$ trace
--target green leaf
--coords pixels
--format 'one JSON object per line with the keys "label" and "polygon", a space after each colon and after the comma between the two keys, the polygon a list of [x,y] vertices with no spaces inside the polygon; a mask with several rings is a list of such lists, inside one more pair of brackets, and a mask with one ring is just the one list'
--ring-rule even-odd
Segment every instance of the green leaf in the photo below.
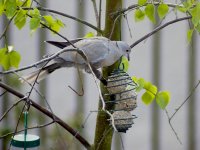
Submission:
{"label": "green leaf", "polygon": [[146,82],[146,80],[142,78],[139,78],[139,79],[135,76],[130,77],[132,78],[133,82],[137,84],[136,91],[136,92],[140,92],[143,88],[144,89],[145,84],[149,82]]}
{"label": "green leaf", "polygon": [[8,70],[10,66],[9,65],[9,59],[8,61],[9,58],[7,54],[7,49],[6,48],[2,48],[1,50],[0,48],[0,59],[1,57],[0,61],[0,65],[6,70]]}
{"label": "green leaf", "polygon": [[145,89],[155,95],[157,94],[157,87],[150,82],[146,82],[144,86],[144,90]]}
{"label": "green leaf", "polygon": [[140,92],[144,87],[146,83],[145,79],[141,78],[140,79],[139,78],[137,82],[138,86],[136,89],[136,92]]}
{"label": "green leaf", "polygon": [[162,19],[165,17],[169,10],[169,8],[167,4],[161,4],[158,6],[158,10],[157,8],[159,18]]}
{"label": "green leaf", "polygon": [[138,9],[135,11],[135,17],[134,15],[135,19],[136,22],[142,21],[145,17],[145,14],[142,10]]}
{"label": "green leaf", "polygon": [[30,26],[31,32],[32,34],[35,30],[36,32],[36,29],[39,27],[41,19],[40,11],[36,8],[34,8],[34,10],[29,11],[29,13],[32,18],[30,20]]}
{"label": "green leaf", "polygon": [[4,0],[0,0],[0,17],[4,11]]}
{"label": "green leaf", "polygon": [[146,4],[147,0],[138,0],[138,5],[141,6],[145,4]]}
{"label": "green leaf", "polygon": [[16,51],[15,52],[14,50],[10,52],[9,55],[10,66],[13,67],[18,68],[19,66],[19,65],[21,58],[20,54]]}
{"label": "green leaf", "polygon": [[64,26],[64,25],[59,19],[59,22],[57,18],[52,25],[51,27],[54,31],[59,32],[62,26],[63,28]]}
{"label": "green leaf", "polygon": [[191,29],[187,31],[187,40],[190,44],[190,40],[191,41],[194,29]]}
{"label": "green leaf", "polygon": [[95,36],[96,35],[92,32],[88,32],[84,37],[85,38],[90,38]]}
{"label": "green leaf", "polygon": [[5,9],[6,9],[5,13],[8,19],[11,19],[14,15],[16,11],[17,7],[17,5],[16,0],[6,0],[5,5]]}
{"label": "green leaf", "polygon": [[48,26],[52,26],[50,25],[54,24],[55,21],[54,20],[52,16],[48,15],[44,16],[43,17],[47,23]]}
{"label": "green leaf", "polygon": [[177,6],[177,10],[178,10],[183,13],[186,13],[188,9],[184,7],[180,6]]}
{"label": "green leaf", "polygon": [[60,26],[58,24],[54,23],[53,25],[52,23],[51,29],[54,31],[59,32],[60,30]]}
{"label": "green leaf", "polygon": [[31,18],[30,21],[30,26],[31,32],[33,32],[39,27],[40,23],[40,18]]}
{"label": "green leaf", "polygon": [[14,24],[19,28],[17,29],[22,29],[26,23],[26,13],[27,11],[20,9],[22,10],[19,10],[14,20]]}
{"label": "green leaf", "polygon": [[199,34],[200,32],[200,24],[199,24],[194,28],[196,29]]}
{"label": "green leaf", "polygon": [[155,6],[152,4],[148,4],[145,8],[145,13],[147,17],[148,17],[151,22],[155,23],[156,22],[155,19]]}
{"label": "green leaf", "polygon": [[55,19],[51,16],[49,15],[43,16],[44,20],[45,18],[46,24],[46,25],[52,29],[53,30],[57,32],[59,32],[61,27],[64,27],[64,25],[61,20],[57,19]]}
{"label": "green leaf", "polygon": [[65,25],[60,19],[56,19],[56,22],[60,27],[64,27]]}
{"label": "green leaf", "polygon": [[2,65],[2,67],[6,70],[7,70],[11,67],[13,67],[18,68],[21,58],[20,54],[16,51],[13,50],[9,51],[5,48],[1,48],[3,49],[0,49],[0,59],[1,57],[0,61],[0,65]]}
{"label": "green leaf", "polygon": [[156,96],[151,93],[152,92],[146,91],[142,96],[142,100],[144,104],[148,105],[152,103],[155,97]]}
{"label": "green leaf", "polygon": [[17,0],[17,6],[22,6],[23,4],[23,7],[30,7],[31,6],[31,2],[33,1],[29,0]]}
{"label": "green leaf", "polygon": [[159,106],[161,109],[165,109],[165,108],[168,104],[170,101],[170,93],[167,91],[161,91],[163,92],[159,92],[156,97],[156,101]]}
{"label": "green leaf", "polygon": [[127,72],[129,67],[129,62],[127,58],[128,57],[122,56],[121,59],[121,61],[119,65],[119,69],[124,71]]}
{"label": "green leaf", "polygon": [[193,6],[191,5],[193,5],[191,0],[187,0],[182,3],[185,8],[188,9],[191,7]]}
{"label": "green leaf", "polygon": [[200,14],[199,16],[200,12],[200,3],[199,3],[193,8],[192,8],[190,12],[192,16],[192,23],[193,23],[195,27],[198,26],[199,22],[200,24]]}
{"label": "green leaf", "polygon": [[138,78],[136,76],[132,76],[131,78],[133,81],[133,82],[137,83],[138,82]]}
{"label": "green leaf", "polygon": [[29,11],[30,15],[34,18],[41,18],[40,11],[36,8],[34,8],[34,10]]}

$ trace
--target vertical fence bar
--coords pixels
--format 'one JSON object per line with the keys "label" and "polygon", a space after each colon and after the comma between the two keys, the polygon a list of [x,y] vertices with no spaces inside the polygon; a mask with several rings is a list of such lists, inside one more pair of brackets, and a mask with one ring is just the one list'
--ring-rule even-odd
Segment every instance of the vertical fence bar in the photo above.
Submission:
{"label": "vertical fence bar", "polygon": [[[158,87],[160,86],[160,80],[161,76],[160,72],[161,60],[160,61],[161,56],[160,49],[161,51],[161,46],[160,44],[161,40],[161,36],[160,32],[159,32],[154,35],[152,45],[153,50],[152,51],[152,79],[154,84]],[[151,116],[151,150],[159,150],[160,148],[160,139],[159,135],[160,127],[160,121],[159,116],[160,118],[159,111],[158,106],[157,108],[155,101],[152,105]],[[158,18],[157,21],[158,23]],[[155,29],[155,26],[154,27]]]}
{"label": "vertical fence bar", "polygon": [[[4,94],[2,97],[2,113],[3,113],[7,110],[9,103],[9,96],[8,94]],[[8,125],[10,125],[9,120],[9,115],[6,116],[8,117],[5,117],[3,121],[4,127],[5,128],[0,130],[5,130],[2,132],[6,131],[7,132],[11,126]],[[12,31],[11,26],[8,31],[6,33],[6,40],[4,37],[2,44],[3,47],[5,47],[6,43],[9,44],[10,42],[10,37],[11,31],[10,33],[11,29]],[[8,148],[7,145],[8,147],[9,138],[3,138],[2,141],[2,149],[6,149]],[[3,29],[2,31],[3,31],[7,24],[8,20],[5,16],[1,17],[3,18],[2,21],[3,19],[2,23],[3,21],[2,25]],[[9,76],[5,76],[3,77],[4,83],[9,84]]]}
{"label": "vertical fence bar", "polygon": [[[78,128],[80,133],[84,134],[83,128],[80,128],[80,125],[84,122],[84,118],[85,106],[86,102],[83,96],[76,95],[75,98],[75,110],[73,119],[74,117],[75,119],[75,128]],[[83,90],[85,86],[84,86],[86,82],[84,82],[85,78],[83,73],[82,70],[79,70],[79,73],[76,69],[75,74],[76,74],[75,81],[76,89],[81,92],[83,87]],[[77,0],[76,5],[77,14],[77,18],[79,18],[83,20],[85,20],[85,15],[87,6],[85,1],[79,1]],[[77,23],[76,30],[76,36],[79,37],[83,37],[85,33],[85,26],[81,24]],[[81,149],[82,146],[77,142],[76,141],[74,149],[78,150],[82,150]]]}
{"label": "vertical fence bar", "polygon": [[[196,135],[196,112],[197,112],[195,108],[196,101],[195,92],[191,97],[189,101],[188,108],[188,113],[187,130],[188,140],[187,138],[188,145],[187,149],[190,150],[196,150],[196,143],[197,139],[195,139]],[[191,91],[195,84],[196,78],[197,63],[196,65],[197,60],[196,51],[197,51],[196,44],[196,35],[194,32],[193,39],[191,41],[191,45],[189,50],[188,48],[188,90],[186,91]]]}
{"label": "vertical fence bar", "polygon": [[[39,33],[38,31],[37,42],[37,56],[38,58],[36,59],[40,60],[46,53],[46,44],[44,42],[47,38],[46,39],[47,35],[46,30],[42,29],[38,29]],[[48,88],[47,84],[47,80],[43,80],[39,85],[39,89],[40,93],[45,96],[48,95],[47,90],[48,92],[47,86]],[[46,147],[45,145],[47,141],[46,138],[47,140],[46,136],[47,138],[47,133],[46,128],[43,128],[39,130],[39,135],[42,140],[42,144],[45,148]],[[37,113],[38,117],[37,116],[38,120],[38,123],[41,124],[45,124],[46,120],[44,117],[40,117],[40,115],[41,114]],[[39,96],[38,99],[41,106],[46,106],[44,99]],[[41,5],[46,8],[48,1],[40,0]],[[43,12],[42,12],[40,13],[45,13]]]}

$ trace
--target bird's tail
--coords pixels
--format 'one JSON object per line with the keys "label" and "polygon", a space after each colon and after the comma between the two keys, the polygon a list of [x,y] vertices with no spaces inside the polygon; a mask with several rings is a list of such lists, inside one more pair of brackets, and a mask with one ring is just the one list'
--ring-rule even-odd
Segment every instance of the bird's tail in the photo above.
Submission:
{"label": "bird's tail", "polygon": [[20,80],[22,83],[26,82],[30,83],[39,82],[44,79],[51,73],[57,69],[61,67],[61,65],[57,63],[53,64],[52,64],[41,69],[36,70],[29,74],[21,77]]}
{"label": "bird's tail", "polygon": [[20,80],[22,83],[26,82],[30,83],[39,82],[47,77],[48,73],[49,74],[47,70],[39,70],[41,69],[37,70],[27,75],[21,77]]}

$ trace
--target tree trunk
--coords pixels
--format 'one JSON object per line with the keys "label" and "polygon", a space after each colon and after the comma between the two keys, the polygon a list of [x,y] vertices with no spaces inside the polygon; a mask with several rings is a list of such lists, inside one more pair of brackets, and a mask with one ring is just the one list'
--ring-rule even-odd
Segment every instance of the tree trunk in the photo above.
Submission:
{"label": "tree trunk", "polygon": [[[96,126],[95,136],[94,145],[94,149],[105,150],[110,150],[111,148],[113,132],[113,129],[108,120],[110,117],[106,113],[101,111],[102,107],[102,104],[100,100],[99,103],[99,107],[98,109],[99,111],[97,115]],[[104,32],[104,36],[109,38],[112,40],[120,40],[121,36],[121,20],[119,17],[118,19],[114,25],[115,19],[115,17],[112,17],[111,14],[112,12],[116,12],[118,10],[122,8],[122,0],[114,0],[116,1],[111,0],[107,0],[106,2],[105,27]],[[114,64],[113,66],[104,68],[102,70],[104,78],[106,79],[107,77],[114,68]],[[107,89],[101,83],[101,90],[103,96],[106,92],[107,94]],[[104,100],[109,102],[109,98],[104,96]],[[105,108],[109,110],[109,107],[111,108],[113,106],[111,106]],[[114,30],[112,30],[113,28],[114,26]],[[112,31],[112,36],[111,34]]]}

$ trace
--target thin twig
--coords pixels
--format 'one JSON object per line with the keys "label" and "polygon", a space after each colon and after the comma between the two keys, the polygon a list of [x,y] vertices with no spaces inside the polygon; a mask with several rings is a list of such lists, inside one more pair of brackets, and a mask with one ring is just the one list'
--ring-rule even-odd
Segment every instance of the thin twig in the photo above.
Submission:
{"label": "thin twig", "polygon": [[7,91],[5,91],[1,93],[0,96],[0,97],[7,93]]}
{"label": "thin twig", "polygon": [[194,87],[187,98],[183,101],[181,105],[176,109],[175,108],[175,112],[171,115],[171,118],[167,110],[165,108],[165,112],[167,116],[169,124],[173,132],[180,144],[182,144],[182,143],[179,137],[177,132],[175,130],[171,122],[174,117],[176,114],[183,106],[190,98],[194,93],[197,88],[200,84],[200,79],[198,82]]}
{"label": "thin twig", "polygon": [[101,144],[105,138],[107,134],[111,131],[112,131],[112,128],[110,127],[108,127],[108,129],[104,131],[104,132],[101,139],[98,144],[98,146],[96,150],[99,150]]}
{"label": "thin twig", "polygon": [[120,138],[122,149],[123,150],[125,150],[124,144],[122,136],[119,132],[117,132]]}
{"label": "thin twig", "polygon": [[81,93],[77,91],[69,85],[68,87],[79,96],[83,96],[84,94],[84,90],[82,86],[81,90]]}
{"label": "thin twig", "polygon": [[97,26],[99,25],[99,16],[97,7],[96,0],[90,0],[92,1],[95,14],[95,15]]}
{"label": "thin twig", "polygon": [[167,26],[181,21],[191,19],[191,16],[186,16],[188,17],[179,18],[168,22],[156,28],[152,31],[141,38],[135,42],[131,45],[129,46],[132,48],[139,44],[141,42],[148,38],[154,34]]}
{"label": "thin twig", "polygon": [[83,96],[84,94],[83,81],[81,77],[81,74],[80,69],[78,65],[79,64],[76,64],[76,68],[77,68],[78,75],[80,82],[81,89],[81,93],[79,92],[78,92],[70,86],[68,86],[69,88],[79,96]]}
{"label": "thin twig", "polygon": [[112,27],[109,37],[110,40],[112,36],[115,28],[116,23],[121,16],[122,15],[118,15],[115,19],[113,24]]}
{"label": "thin twig", "polygon": [[[51,121],[51,122],[41,125],[39,125],[31,127],[25,128],[28,130],[39,128],[47,127],[48,126],[54,123],[55,123],[55,121]],[[4,135],[0,136],[0,139],[4,138],[11,135],[13,136],[14,134],[19,133],[25,131],[25,129],[21,129],[21,130],[16,131],[18,132],[11,132]]]}
{"label": "thin twig", "polygon": [[100,0],[99,3],[99,17],[98,26],[97,26],[101,31],[101,19],[102,13],[101,15],[102,7],[102,0]]}
{"label": "thin twig", "polygon": [[178,134],[174,128],[171,122],[171,119],[170,119],[168,111],[165,109],[165,112],[167,116],[169,124],[176,138],[181,145],[182,143],[182,142],[178,135]]}
{"label": "thin twig", "polygon": [[81,126],[83,128],[84,128],[89,118],[93,112],[90,111],[89,113],[84,120]]}
{"label": "thin twig", "polygon": [[66,49],[63,49],[54,54],[52,54],[52,55],[37,62],[33,64],[23,67],[22,67],[18,69],[11,70],[2,72],[0,72],[0,74],[8,74],[21,71],[31,68],[36,67],[41,64],[53,59],[61,54],[66,52],[70,52],[75,51],[84,57],[85,57],[82,52],[81,50],[74,49],[70,49],[64,48]]}
{"label": "thin twig", "polygon": [[170,119],[170,121],[173,119],[176,114],[182,107],[190,98],[193,94],[197,88],[200,84],[200,79],[197,84],[196,84],[192,90],[189,95],[178,108],[177,107],[175,111],[169,119]]}
{"label": "thin twig", "polygon": [[4,37],[8,29],[10,24],[13,20],[17,13],[15,11],[15,13],[12,17],[8,22],[3,31],[3,32],[0,37],[0,41],[3,37],[3,35]]}
{"label": "thin twig", "polygon": [[132,34],[131,30],[128,19],[127,20],[127,15],[124,15],[124,17],[126,21],[126,22],[129,32],[131,39],[133,37]]}
{"label": "thin twig", "polygon": [[1,122],[8,113],[21,102],[24,100],[22,99],[21,99],[15,103],[9,108],[5,111],[3,115],[1,116],[0,121]]}

